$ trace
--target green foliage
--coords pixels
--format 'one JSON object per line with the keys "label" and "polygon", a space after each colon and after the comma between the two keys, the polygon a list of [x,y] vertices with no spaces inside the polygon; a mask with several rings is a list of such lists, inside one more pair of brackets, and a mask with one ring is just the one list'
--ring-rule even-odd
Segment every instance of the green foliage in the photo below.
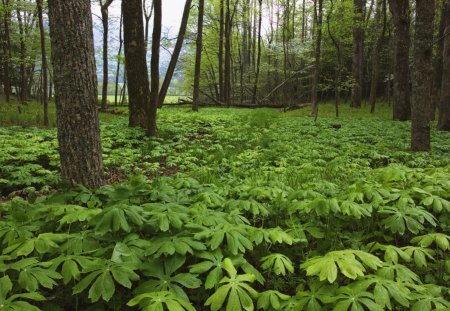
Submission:
{"label": "green foliage", "polygon": [[[5,151],[0,155],[2,191],[19,190],[13,199],[0,203],[0,299],[8,310],[70,309],[77,305],[79,310],[105,310],[133,308],[144,310],[313,310],[427,310],[449,308],[447,285],[450,280],[449,243],[450,164],[448,134],[433,133],[434,150],[431,154],[409,153],[408,125],[375,119],[340,119],[341,129],[331,127],[337,120],[324,118],[316,123],[295,113],[283,114],[267,110],[260,110],[252,121],[253,111],[208,109],[194,115],[184,109],[162,109],[160,137],[149,139],[139,130],[127,128],[126,120],[120,116],[102,123],[105,162],[108,170],[136,176],[96,190],[79,187],[51,193],[45,192],[59,186],[55,176],[59,165],[54,130],[7,128],[0,131],[12,143],[0,142]],[[47,166],[49,171],[33,178],[30,189],[22,190],[30,176],[10,175],[34,165]],[[27,142],[24,152],[19,147]]]}

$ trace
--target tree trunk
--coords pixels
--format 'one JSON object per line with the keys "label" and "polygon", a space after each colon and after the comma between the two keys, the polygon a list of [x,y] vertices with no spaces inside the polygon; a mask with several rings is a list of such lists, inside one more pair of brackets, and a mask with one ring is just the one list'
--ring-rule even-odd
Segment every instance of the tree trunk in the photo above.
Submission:
{"label": "tree trunk", "polygon": [[[377,96],[378,85],[380,66],[380,54],[386,30],[387,25],[386,6],[386,0],[377,0],[376,9],[376,28],[377,34],[381,27],[382,28],[381,32],[373,48],[372,55],[372,73],[370,93],[370,99],[371,113],[375,113],[375,108]],[[383,25],[381,25],[381,15],[383,15]]]}
{"label": "tree trunk", "polygon": [[230,105],[231,83],[231,30],[232,26],[231,23],[230,0],[226,0],[225,28],[225,49],[224,80],[224,100],[227,105]]}
{"label": "tree trunk", "polygon": [[150,136],[156,136],[157,132],[156,119],[158,105],[159,99],[159,77],[160,79],[159,71],[160,49],[161,34],[162,20],[162,0],[154,0],[154,21],[153,28],[152,45],[151,68],[151,87],[149,109],[149,113],[147,133]]}
{"label": "tree trunk", "polygon": [[179,57],[183,44],[186,32],[190,11],[192,0],[186,0],[182,18],[179,31],[174,49],[171,58],[165,77],[163,83],[159,92],[158,101],[158,107],[162,107],[170,85]]}
{"label": "tree trunk", "polygon": [[109,21],[108,17],[109,15],[108,10],[113,0],[106,0],[105,3],[102,3],[102,0],[100,0],[101,12],[102,23],[103,29],[103,74],[102,97],[101,106],[102,110],[107,110],[108,106],[107,102],[108,92],[108,79],[109,75],[108,68],[108,43]]}
{"label": "tree trunk", "polygon": [[203,30],[204,8],[204,0],[199,0],[198,13],[198,27],[197,31],[196,50],[195,68],[194,79],[193,101],[193,105],[192,107],[193,111],[198,111],[200,102],[199,103],[200,87],[201,63],[202,59],[203,39]]}
{"label": "tree trunk", "polygon": [[124,43],[126,70],[128,85],[129,113],[129,127],[136,127],[147,128],[148,124],[148,104],[150,99],[150,95],[146,57],[146,50],[144,44],[144,32],[142,6],[142,0],[129,0],[122,3],[124,38]]}
{"label": "tree trunk", "polygon": [[257,97],[257,92],[259,81],[260,71],[261,55],[262,49],[261,44],[262,38],[261,34],[262,22],[262,0],[259,0],[259,5],[258,32],[258,49],[256,65],[256,69],[255,80],[253,89],[252,100],[252,104],[256,105]]}
{"label": "tree trunk", "polygon": [[323,0],[315,0],[314,5],[315,10],[314,15],[316,32],[316,36],[314,57],[315,57],[313,78],[311,99],[312,101],[312,115],[317,117],[318,113],[318,88],[320,72],[321,60],[320,61],[321,55],[322,29],[323,9]]}
{"label": "tree trunk", "polygon": [[445,38],[445,29],[447,21],[444,17],[445,17],[445,0],[441,5],[441,13],[439,25],[437,41],[436,46],[436,53],[433,66],[434,68],[433,75],[434,75],[432,92],[431,96],[432,100],[432,107],[431,116],[432,120],[435,120],[436,110],[440,105],[440,99],[442,78],[443,64],[443,54]]}
{"label": "tree trunk", "polygon": [[409,74],[409,63],[410,33],[409,0],[389,0],[390,9],[393,17],[394,27],[394,45],[395,49],[394,54],[394,95],[393,116],[394,120],[406,121],[411,118],[410,86],[409,83],[410,79]]}
{"label": "tree trunk", "polygon": [[223,64],[224,54],[224,34],[225,26],[224,28],[225,23],[224,10],[225,10],[224,5],[224,0],[220,0],[220,11],[219,32],[219,49],[218,53],[219,73],[219,101],[223,102],[224,100],[224,92],[225,94],[224,85],[224,68]]}
{"label": "tree trunk", "polygon": [[43,90],[42,95],[44,114],[44,125],[47,126],[49,125],[48,110],[48,75],[47,68],[48,68],[46,51],[45,36],[45,31],[43,19],[43,0],[37,0],[37,7],[39,23],[40,34],[41,54],[42,64],[41,68],[42,74],[42,80]]}
{"label": "tree trunk", "polygon": [[24,102],[26,101],[27,79],[25,66],[26,58],[26,48],[25,39],[24,22],[22,16],[22,14],[18,8],[16,11],[19,31],[20,53],[20,70],[19,68],[20,76],[19,93],[17,94],[19,101]]}
{"label": "tree trunk", "polygon": [[431,120],[430,116],[431,106],[430,95],[432,83],[432,63],[434,20],[435,12],[435,0],[416,0],[416,15],[414,45],[414,67],[412,105],[412,136],[411,143],[413,151],[428,151],[431,149],[430,142],[430,124]]}
{"label": "tree trunk", "polygon": [[10,32],[11,14],[11,10],[9,0],[2,0],[4,15],[3,25],[4,29],[3,58],[3,80],[4,90],[6,102],[10,102],[11,86],[10,70],[11,54],[11,47]]}
{"label": "tree trunk", "polygon": [[353,83],[352,90],[352,100],[351,107],[361,107],[362,101],[363,73],[364,33],[363,22],[364,24],[364,14],[365,0],[354,0],[354,11],[353,40],[353,49],[352,72]]}
{"label": "tree trunk", "polygon": [[450,132],[450,0],[445,0],[442,18],[446,21],[445,28],[445,40],[443,37],[444,43],[443,57],[442,74],[441,92],[440,101],[440,107],[438,127],[439,130],[446,131]]}
{"label": "tree trunk", "polygon": [[58,138],[62,178],[68,181],[71,185],[80,184],[93,188],[99,187],[104,184],[103,167],[97,104],[98,100],[97,81],[93,37],[92,17],[89,0],[66,1],[62,0],[48,0],[51,41],[56,99]]}
{"label": "tree trunk", "polygon": [[123,15],[122,11],[120,17],[119,36],[119,47],[117,57],[116,77],[115,78],[115,98],[114,105],[117,106],[118,104],[119,83],[119,79],[121,63],[121,59],[123,44],[123,37],[122,33],[123,27]]}

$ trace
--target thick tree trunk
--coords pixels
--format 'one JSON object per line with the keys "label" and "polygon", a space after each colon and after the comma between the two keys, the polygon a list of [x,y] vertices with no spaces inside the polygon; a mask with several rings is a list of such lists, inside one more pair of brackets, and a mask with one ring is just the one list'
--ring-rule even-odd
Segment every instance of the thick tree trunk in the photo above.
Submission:
{"label": "thick tree trunk", "polygon": [[353,81],[352,92],[352,100],[351,107],[361,107],[362,101],[363,74],[363,70],[364,40],[364,27],[363,29],[365,0],[354,0],[354,11],[353,40],[353,49],[352,72]]}
{"label": "thick tree trunk", "polygon": [[109,21],[109,14],[108,10],[113,0],[106,0],[104,4],[102,0],[100,2],[101,10],[101,14],[103,30],[103,74],[102,97],[101,106],[102,110],[107,110],[108,106],[107,100],[108,94],[108,79],[109,75],[108,68],[108,43]]}
{"label": "thick tree trunk", "polygon": [[321,62],[321,55],[322,33],[323,7],[323,0],[316,0],[314,4],[315,11],[314,15],[316,34],[315,48],[314,57],[315,57],[313,78],[312,89],[311,93],[312,109],[312,115],[317,117],[318,113],[318,88],[320,72]]}
{"label": "thick tree trunk", "polygon": [[413,151],[428,151],[431,149],[430,142],[430,124],[431,120],[430,116],[431,106],[430,95],[432,84],[432,60],[435,7],[435,0],[416,0],[416,15],[414,45],[414,61],[412,107],[412,134],[411,143]]}
{"label": "thick tree trunk", "polygon": [[395,49],[394,54],[394,95],[393,116],[394,120],[406,121],[411,118],[410,85],[409,83],[410,79],[409,64],[410,34],[409,0],[389,0],[390,9],[393,17],[394,27],[394,45]]}
{"label": "thick tree trunk", "polygon": [[37,0],[37,7],[39,23],[40,35],[41,53],[42,65],[41,65],[43,90],[42,94],[44,115],[44,125],[47,126],[49,125],[48,110],[48,68],[46,51],[45,36],[45,30],[43,20],[43,0]]}
{"label": "thick tree trunk", "polygon": [[162,20],[162,0],[154,0],[154,19],[152,41],[151,71],[151,89],[150,96],[149,113],[147,133],[150,136],[156,136],[157,132],[156,119],[157,111],[159,100],[159,80],[160,76],[159,71],[160,49],[161,34]]}
{"label": "thick tree trunk", "polygon": [[72,185],[79,184],[94,188],[104,184],[100,132],[97,105],[98,100],[97,81],[94,48],[92,18],[89,0],[66,1],[62,0],[48,0],[53,65],[56,97],[58,138],[62,177]]}
{"label": "thick tree trunk", "polygon": [[199,98],[200,100],[200,86],[201,64],[202,59],[203,39],[203,31],[204,9],[204,0],[199,0],[198,13],[198,27],[197,31],[196,50],[195,70],[194,79],[193,101],[193,105],[192,107],[193,111],[198,111],[200,103]]}
{"label": "thick tree trunk", "polygon": [[162,107],[170,85],[179,57],[183,44],[189,19],[190,11],[192,0],[186,0],[182,18],[179,31],[174,49],[171,58],[164,80],[159,93],[158,102],[158,107]]}
{"label": "thick tree trunk", "polygon": [[442,18],[446,21],[445,26],[445,37],[441,39],[444,40],[443,60],[442,69],[442,81],[441,86],[440,107],[438,129],[441,130],[450,132],[450,0],[444,0],[444,8]]}
{"label": "thick tree trunk", "polygon": [[144,32],[142,6],[142,0],[128,0],[122,2],[124,38],[124,43],[126,70],[128,85],[129,113],[129,127],[136,127],[147,128],[148,124],[148,104],[150,99],[150,95],[146,57],[146,50],[144,44]]}

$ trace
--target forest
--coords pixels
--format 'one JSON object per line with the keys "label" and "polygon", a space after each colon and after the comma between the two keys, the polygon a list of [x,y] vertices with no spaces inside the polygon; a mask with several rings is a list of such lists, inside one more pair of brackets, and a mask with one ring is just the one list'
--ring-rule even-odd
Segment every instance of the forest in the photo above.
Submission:
{"label": "forest", "polygon": [[96,311],[119,310],[167,311],[297,311],[450,310],[450,0],[5,0],[0,1],[0,311]]}

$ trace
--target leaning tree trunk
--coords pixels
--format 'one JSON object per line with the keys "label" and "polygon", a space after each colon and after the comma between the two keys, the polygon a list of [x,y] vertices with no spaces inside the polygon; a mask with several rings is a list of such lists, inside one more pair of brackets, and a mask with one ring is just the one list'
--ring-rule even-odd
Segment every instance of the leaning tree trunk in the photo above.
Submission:
{"label": "leaning tree trunk", "polygon": [[142,0],[128,0],[122,2],[124,40],[125,63],[128,86],[129,112],[129,127],[136,127],[147,128],[148,124],[148,104],[150,96],[147,65],[146,62],[146,50],[144,42],[144,32],[143,17]]}
{"label": "leaning tree trunk", "polygon": [[353,81],[352,92],[352,100],[351,107],[361,107],[362,101],[363,72],[364,38],[364,30],[363,26],[364,22],[364,14],[365,0],[354,0],[354,11],[353,40],[353,49],[352,72]]}
{"label": "leaning tree trunk", "polygon": [[102,110],[107,110],[108,102],[107,103],[108,91],[108,80],[109,76],[108,57],[108,43],[109,21],[109,14],[108,10],[113,0],[106,0],[104,4],[103,1],[100,1],[101,17],[102,21],[103,33],[103,74],[102,97],[101,106]]}
{"label": "leaning tree trunk", "polygon": [[410,37],[410,33],[409,0],[389,0],[390,9],[393,17],[394,27],[394,39],[393,39],[395,48],[394,55],[394,94],[393,115],[393,119],[403,121],[409,120],[411,116],[410,87],[409,83],[410,79],[409,61]]}
{"label": "leaning tree trunk", "polygon": [[179,57],[183,44],[186,32],[190,11],[192,0],[186,0],[182,18],[179,31],[174,49],[171,58],[165,77],[158,96],[158,107],[162,107],[170,85]]}
{"label": "leaning tree trunk", "polygon": [[160,49],[161,34],[162,20],[162,0],[154,0],[154,19],[152,41],[151,71],[151,88],[149,108],[149,114],[147,132],[148,136],[156,136],[157,132],[156,120],[158,104],[159,100],[159,77],[160,79],[159,71]]}
{"label": "leaning tree trunk", "polygon": [[37,7],[39,23],[40,34],[41,54],[42,63],[41,67],[42,75],[43,94],[42,98],[43,102],[44,118],[44,125],[47,126],[49,125],[48,110],[48,68],[46,50],[45,35],[45,31],[43,19],[43,0],[37,0]]}
{"label": "leaning tree trunk", "polygon": [[58,138],[62,178],[68,181],[71,185],[80,184],[93,188],[101,186],[104,182],[103,173],[103,167],[98,114],[97,107],[98,96],[92,21],[90,5],[90,0],[67,1],[63,0],[48,0],[50,31],[52,46],[52,57],[54,74],[57,116]]}
{"label": "leaning tree trunk", "polygon": [[430,142],[430,126],[431,120],[430,116],[431,106],[430,96],[432,84],[432,63],[433,39],[435,8],[435,0],[416,0],[416,17],[414,43],[414,61],[412,107],[411,115],[412,123],[412,132],[411,145],[413,151],[428,151],[431,149]]}
{"label": "leaning tree trunk", "polygon": [[450,0],[445,0],[442,18],[446,21],[445,28],[445,34],[443,55],[442,74],[440,105],[438,129],[441,130],[450,132]]}
{"label": "leaning tree trunk", "polygon": [[192,111],[199,111],[200,90],[200,86],[201,64],[202,59],[203,39],[203,31],[204,9],[204,0],[199,0],[198,13],[198,26],[196,44],[196,53],[195,66],[194,83],[193,98],[193,102]]}

